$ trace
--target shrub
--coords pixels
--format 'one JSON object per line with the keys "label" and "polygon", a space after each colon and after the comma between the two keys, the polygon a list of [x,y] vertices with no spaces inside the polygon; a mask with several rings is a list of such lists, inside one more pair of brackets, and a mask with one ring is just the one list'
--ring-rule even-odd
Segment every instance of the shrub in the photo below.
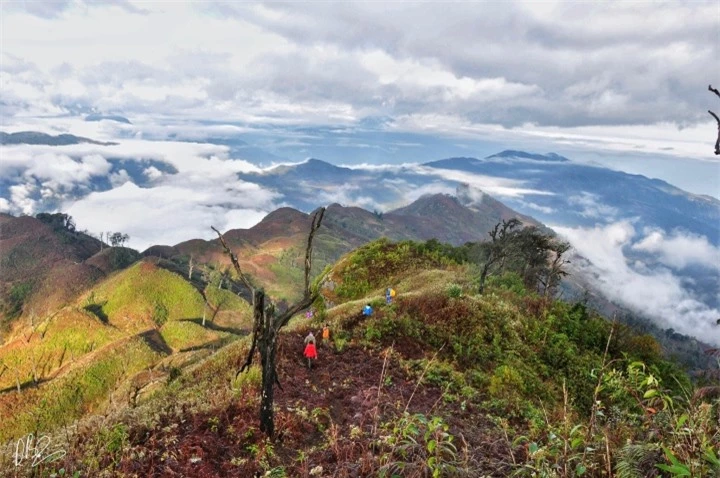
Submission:
{"label": "shrub", "polygon": [[161,327],[167,322],[169,313],[168,309],[162,302],[158,301],[154,305],[152,317],[153,322],[159,327]]}
{"label": "shrub", "polygon": [[453,298],[460,298],[462,295],[462,288],[459,284],[451,283],[446,289],[446,291],[448,295],[448,297]]}

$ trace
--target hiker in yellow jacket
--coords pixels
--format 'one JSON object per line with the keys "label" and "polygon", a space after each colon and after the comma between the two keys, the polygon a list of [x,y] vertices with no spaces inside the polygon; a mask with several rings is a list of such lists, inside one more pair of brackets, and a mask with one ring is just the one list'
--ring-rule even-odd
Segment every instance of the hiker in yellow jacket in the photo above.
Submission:
{"label": "hiker in yellow jacket", "polygon": [[392,288],[390,287],[386,289],[385,294],[386,300],[386,304],[389,305],[391,304],[393,299],[396,295],[396,291]]}

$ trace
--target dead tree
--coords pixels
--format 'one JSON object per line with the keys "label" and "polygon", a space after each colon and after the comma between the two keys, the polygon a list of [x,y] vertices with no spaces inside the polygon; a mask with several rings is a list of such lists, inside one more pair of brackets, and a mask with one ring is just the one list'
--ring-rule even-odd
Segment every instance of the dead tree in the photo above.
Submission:
{"label": "dead tree", "polygon": [[[714,155],[720,155],[720,118],[712,111],[708,109],[708,113],[713,116],[717,123],[718,127],[718,134],[717,139],[715,144],[715,148]],[[715,94],[720,98],[720,91],[717,89],[712,87],[712,85],[708,85],[708,90]]]}
{"label": "dead tree", "polygon": [[236,376],[249,369],[252,364],[256,351],[260,354],[262,374],[262,386],[260,416],[260,429],[269,437],[274,437],[274,384],[281,386],[277,376],[276,365],[277,343],[279,330],[286,325],[293,316],[309,308],[317,296],[317,292],[311,291],[310,274],[312,263],[312,247],[315,234],[319,228],[325,212],[325,208],[320,208],[313,216],[306,249],[305,258],[304,288],[303,297],[294,304],[288,307],[282,314],[276,315],[275,305],[268,300],[263,289],[253,287],[241,269],[237,257],[226,244],[222,235],[217,229],[211,227],[218,235],[224,250],[229,256],[238,276],[243,283],[251,291],[254,320],[253,332],[251,346],[246,360]]}

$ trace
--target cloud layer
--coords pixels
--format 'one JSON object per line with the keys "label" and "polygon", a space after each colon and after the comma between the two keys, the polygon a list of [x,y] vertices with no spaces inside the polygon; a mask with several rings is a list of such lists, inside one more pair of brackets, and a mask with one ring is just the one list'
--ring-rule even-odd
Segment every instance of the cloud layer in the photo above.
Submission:
{"label": "cloud layer", "polygon": [[159,242],[173,244],[193,238],[211,237],[210,225],[223,229],[250,227],[277,206],[278,194],[237,178],[237,173],[259,170],[252,164],[228,157],[228,147],[204,144],[126,140],[120,144],[109,146],[85,144],[65,146],[4,146],[0,148],[3,159],[0,163],[0,185],[7,190],[7,197],[0,205],[0,211],[29,214],[56,209],[70,213],[81,227],[96,233],[103,231],[121,231],[130,235],[129,245],[140,250]]}
{"label": "cloud layer", "polygon": [[[574,261],[576,269],[594,278],[608,297],[644,315],[658,319],[662,325],[673,328],[680,333],[701,338],[705,341],[720,346],[720,335],[715,324],[720,314],[720,310],[708,306],[692,294],[682,278],[671,269],[660,265],[651,265],[630,258],[628,253],[631,249],[659,252],[665,262],[680,266],[697,261],[717,267],[718,262],[709,262],[717,259],[718,251],[707,244],[706,238],[683,235],[677,232],[668,237],[656,231],[645,231],[644,237],[638,238],[634,226],[628,221],[620,221],[609,225],[590,228],[573,228],[553,227],[557,232],[569,240],[578,253],[588,261]],[[699,244],[704,245],[701,250],[693,248]]]}
{"label": "cloud layer", "polygon": [[184,3],[115,1],[94,2],[76,1],[3,2],[2,11],[1,109],[7,126],[28,115],[59,115],[94,111],[124,114],[133,118],[221,120],[255,125],[324,124],[361,126],[367,118],[382,118],[379,129],[463,136],[536,138],[578,148],[607,147],[626,151],[639,147],[676,154],[711,156],[707,141],[713,133],[713,121],[706,112],[713,99],[707,91],[707,70],[719,55],[717,4],[712,1],[647,3],[581,4],[569,2],[437,3],[412,2],[274,3],[230,2]]}

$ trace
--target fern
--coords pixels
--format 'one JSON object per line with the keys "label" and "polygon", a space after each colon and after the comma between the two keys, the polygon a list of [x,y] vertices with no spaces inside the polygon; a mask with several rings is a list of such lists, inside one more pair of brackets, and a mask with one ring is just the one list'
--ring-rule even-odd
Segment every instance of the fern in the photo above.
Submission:
{"label": "fern", "polygon": [[657,476],[657,471],[654,467],[655,463],[660,460],[659,447],[657,444],[648,444],[644,443],[636,444],[628,443],[617,454],[617,463],[615,469],[617,478],[644,478],[650,476]]}

